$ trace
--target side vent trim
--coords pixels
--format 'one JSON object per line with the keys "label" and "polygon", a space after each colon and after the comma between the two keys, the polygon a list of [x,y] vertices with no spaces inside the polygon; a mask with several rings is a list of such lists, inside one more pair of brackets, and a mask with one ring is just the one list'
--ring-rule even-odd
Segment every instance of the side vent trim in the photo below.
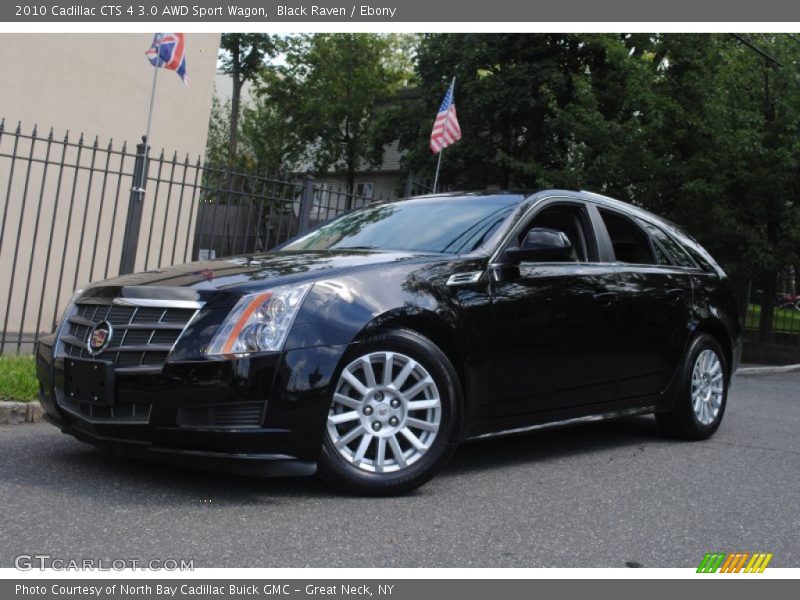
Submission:
{"label": "side vent trim", "polygon": [[447,282],[446,286],[452,286],[474,284],[480,280],[483,274],[483,271],[478,271],[476,272],[472,272],[458,273],[451,275]]}

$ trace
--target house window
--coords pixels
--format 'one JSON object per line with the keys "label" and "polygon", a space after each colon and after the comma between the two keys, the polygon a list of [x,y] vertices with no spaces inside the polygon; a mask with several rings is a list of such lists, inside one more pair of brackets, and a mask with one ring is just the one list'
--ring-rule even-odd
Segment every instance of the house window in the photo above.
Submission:
{"label": "house window", "polygon": [[360,183],[356,184],[356,195],[362,197],[372,199],[374,191],[374,187],[373,183],[369,182],[367,183]]}

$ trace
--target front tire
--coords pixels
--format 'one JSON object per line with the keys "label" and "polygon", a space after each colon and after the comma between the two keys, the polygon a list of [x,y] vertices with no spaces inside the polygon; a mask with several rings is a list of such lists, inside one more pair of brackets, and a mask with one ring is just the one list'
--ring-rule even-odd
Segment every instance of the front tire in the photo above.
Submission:
{"label": "front tire", "polygon": [[375,496],[401,494],[424,484],[443,468],[451,457],[459,441],[463,420],[461,389],[456,372],[447,356],[429,339],[414,331],[398,329],[377,334],[354,346],[344,357],[333,392],[318,472],[324,481],[346,493]]}
{"label": "front tire", "polygon": [[695,440],[706,439],[713,435],[720,425],[726,408],[730,374],[724,351],[714,337],[702,333],[693,339],[679,371],[672,410],[656,414],[657,423],[662,432],[673,437]]}

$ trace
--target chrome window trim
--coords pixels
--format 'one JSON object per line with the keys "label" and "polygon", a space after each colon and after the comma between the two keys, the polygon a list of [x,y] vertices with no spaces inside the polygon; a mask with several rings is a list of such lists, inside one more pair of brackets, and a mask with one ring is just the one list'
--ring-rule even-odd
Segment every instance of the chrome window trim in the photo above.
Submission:
{"label": "chrome window trim", "polygon": [[645,268],[656,269],[660,271],[683,273],[698,273],[696,272],[705,273],[702,270],[694,267],[684,267],[677,265],[666,265],[642,263],[631,263],[616,261],[609,263],[604,263],[621,268]]}

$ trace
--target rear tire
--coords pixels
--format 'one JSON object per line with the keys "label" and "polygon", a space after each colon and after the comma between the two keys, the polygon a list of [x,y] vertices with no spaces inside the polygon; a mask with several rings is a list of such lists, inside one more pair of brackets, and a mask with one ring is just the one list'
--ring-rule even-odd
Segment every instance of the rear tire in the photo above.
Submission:
{"label": "rear tire", "polygon": [[674,394],[674,401],[671,410],[655,414],[658,426],[663,433],[669,436],[692,440],[706,439],[713,435],[720,425],[726,408],[730,377],[730,373],[723,349],[713,336],[702,333],[693,339],[685,356],[679,371]]}
{"label": "rear tire", "polygon": [[379,333],[352,347],[345,356],[337,373],[324,439],[318,473],[326,483],[348,494],[378,496],[402,494],[422,485],[444,468],[458,445],[461,435],[463,419],[461,388],[456,371],[448,358],[431,340],[416,332],[404,329],[395,329]]}

